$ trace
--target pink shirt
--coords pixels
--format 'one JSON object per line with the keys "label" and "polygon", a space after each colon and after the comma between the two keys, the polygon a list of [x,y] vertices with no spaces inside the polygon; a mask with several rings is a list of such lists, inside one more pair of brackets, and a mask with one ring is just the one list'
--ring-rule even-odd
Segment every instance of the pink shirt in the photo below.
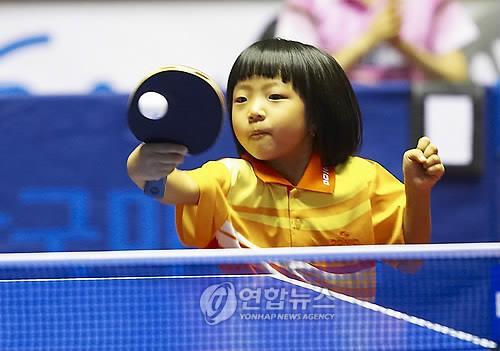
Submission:
{"label": "pink shirt", "polygon": [[[367,32],[376,15],[385,7],[387,0],[375,0],[371,6],[365,6],[361,0],[286,0],[276,28],[276,37],[295,40],[316,46],[332,53],[339,51]],[[447,0],[401,0],[402,22],[401,35],[402,39],[416,47],[435,54],[448,53],[462,48],[477,38],[479,34],[478,28],[459,3]],[[422,79],[424,75],[422,71],[408,63],[399,52],[387,43],[383,43],[373,50],[348,72],[352,80],[362,83],[369,83],[391,79]]]}

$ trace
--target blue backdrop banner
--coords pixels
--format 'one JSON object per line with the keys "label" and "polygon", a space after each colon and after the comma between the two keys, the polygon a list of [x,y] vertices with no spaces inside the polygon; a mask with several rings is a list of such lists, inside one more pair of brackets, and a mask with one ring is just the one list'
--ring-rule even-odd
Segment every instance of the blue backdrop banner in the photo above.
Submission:
{"label": "blue backdrop banner", "polygon": [[[159,204],[142,194],[126,176],[126,158],[138,142],[129,131],[126,122],[127,96],[104,94],[81,96],[0,96],[0,126],[3,136],[0,140],[1,174],[0,193],[0,252],[110,250],[174,248],[182,247],[176,237],[173,207]],[[500,167],[495,163],[495,139],[498,91],[490,90],[488,97],[485,149],[487,162],[483,175],[475,178],[445,178],[436,187],[433,194],[433,242],[473,242],[498,240],[498,181],[496,173]],[[376,160],[401,179],[402,153],[411,146],[409,129],[410,93],[408,85],[377,88],[356,88],[365,121],[362,155]],[[219,140],[209,151],[196,157],[189,157],[183,168],[193,168],[210,159],[237,155],[227,119]]]}

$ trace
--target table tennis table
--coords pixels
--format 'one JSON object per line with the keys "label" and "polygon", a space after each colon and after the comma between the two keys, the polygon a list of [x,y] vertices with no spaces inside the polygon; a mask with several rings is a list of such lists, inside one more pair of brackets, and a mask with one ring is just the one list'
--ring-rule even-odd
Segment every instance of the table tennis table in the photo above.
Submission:
{"label": "table tennis table", "polygon": [[41,350],[205,350],[249,351],[256,350],[396,350],[485,350],[498,348],[495,342],[377,305],[276,274],[211,274],[203,275],[124,276],[108,277],[71,277],[7,279],[0,280],[0,350],[22,351]]}
{"label": "table tennis table", "polygon": [[[485,350],[487,345],[471,335],[382,308],[376,305],[336,294],[327,296],[322,292],[268,275],[248,276],[200,276],[93,279],[36,279],[28,281],[3,281],[0,286],[0,350],[7,350],[240,350],[479,350]],[[286,293],[288,297],[272,305],[261,296],[270,291],[277,294]]]}

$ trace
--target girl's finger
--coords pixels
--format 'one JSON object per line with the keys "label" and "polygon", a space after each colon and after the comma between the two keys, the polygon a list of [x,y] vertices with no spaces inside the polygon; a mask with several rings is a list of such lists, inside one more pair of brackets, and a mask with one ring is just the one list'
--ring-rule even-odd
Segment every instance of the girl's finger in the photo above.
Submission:
{"label": "girl's finger", "polygon": [[425,137],[422,137],[418,140],[417,147],[415,147],[423,152],[430,143],[430,139],[429,138],[424,136]]}
{"label": "girl's finger", "polygon": [[430,143],[429,143],[423,152],[424,152],[424,156],[428,158],[429,157],[432,155],[436,155],[438,154],[438,150],[436,146],[434,144]]}
{"label": "girl's finger", "polygon": [[428,168],[425,173],[428,175],[433,176],[438,176],[443,174],[444,172],[444,166],[441,164],[437,164]]}
{"label": "girl's finger", "polygon": [[425,169],[427,169],[437,164],[441,164],[442,163],[440,157],[436,154],[434,154],[429,157],[428,157],[426,161],[423,165]]}

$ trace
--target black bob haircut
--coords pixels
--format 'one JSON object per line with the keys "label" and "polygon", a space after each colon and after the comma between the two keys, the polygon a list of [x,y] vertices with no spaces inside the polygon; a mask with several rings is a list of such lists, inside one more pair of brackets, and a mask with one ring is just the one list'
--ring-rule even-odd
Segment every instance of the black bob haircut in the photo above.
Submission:
{"label": "black bob haircut", "polygon": [[[356,153],[361,144],[362,134],[362,123],[360,109],[351,85],[344,71],[332,56],[312,46],[293,41],[275,38],[256,42],[242,52],[235,61],[230,73],[227,86],[227,103],[232,127],[232,105],[234,89],[237,83],[255,76],[270,78],[280,78],[285,83],[291,82],[294,89],[304,101],[307,123],[310,130],[314,135],[313,150],[319,153],[324,167],[334,167],[345,162],[348,157]],[[244,149],[235,137],[236,146],[240,155],[244,153]]]}

